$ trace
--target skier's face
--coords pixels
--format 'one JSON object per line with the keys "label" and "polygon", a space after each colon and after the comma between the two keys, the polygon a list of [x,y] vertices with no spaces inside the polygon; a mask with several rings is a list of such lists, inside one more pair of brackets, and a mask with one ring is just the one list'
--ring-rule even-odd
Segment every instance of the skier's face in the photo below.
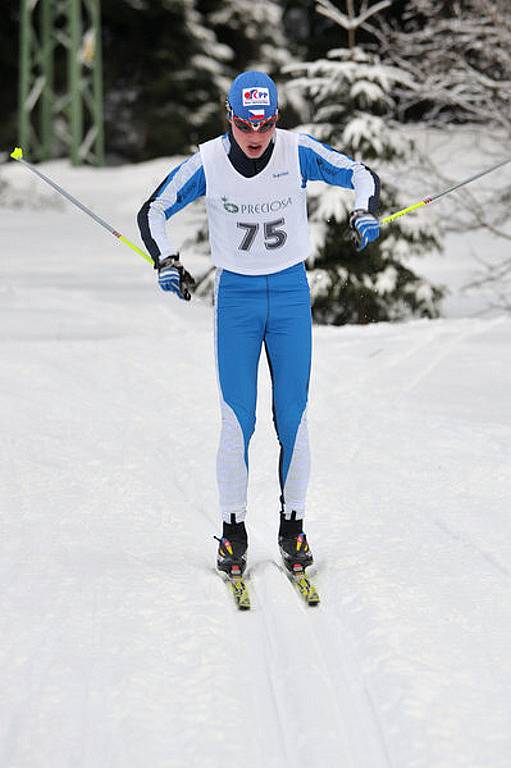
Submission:
{"label": "skier's face", "polygon": [[236,125],[236,121],[231,121],[231,125],[234,138],[244,153],[250,158],[257,159],[262,155],[274,137],[276,128],[274,123],[267,131],[259,131],[243,129],[243,130]]}

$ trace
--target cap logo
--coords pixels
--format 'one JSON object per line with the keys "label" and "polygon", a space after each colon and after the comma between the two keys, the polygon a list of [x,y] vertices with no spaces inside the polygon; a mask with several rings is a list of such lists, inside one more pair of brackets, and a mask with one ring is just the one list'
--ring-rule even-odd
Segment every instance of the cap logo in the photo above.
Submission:
{"label": "cap logo", "polygon": [[242,95],[242,102],[244,107],[270,105],[270,98],[269,89],[264,87],[255,87],[253,88],[244,88]]}

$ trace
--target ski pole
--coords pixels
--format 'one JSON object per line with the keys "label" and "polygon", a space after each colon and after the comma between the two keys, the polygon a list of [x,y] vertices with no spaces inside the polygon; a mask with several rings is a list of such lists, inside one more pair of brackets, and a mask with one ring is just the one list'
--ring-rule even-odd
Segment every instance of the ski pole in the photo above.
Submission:
{"label": "ski pole", "polygon": [[387,224],[404,215],[415,210],[431,203],[448,194],[485,175],[490,173],[499,168],[511,162],[511,157],[495,165],[490,168],[476,174],[433,196],[427,197],[420,201],[380,220],[380,225]]}
{"label": "ski pole", "polygon": [[73,196],[57,184],[27,161],[23,159],[23,149],[17,146],[10,155],[13,159],[23,164],[29,170],[35,174],[68,200],[126,245],[151,264],[153,265],[153,261],[149,255],[116,230],[107,222],[101,218]]}

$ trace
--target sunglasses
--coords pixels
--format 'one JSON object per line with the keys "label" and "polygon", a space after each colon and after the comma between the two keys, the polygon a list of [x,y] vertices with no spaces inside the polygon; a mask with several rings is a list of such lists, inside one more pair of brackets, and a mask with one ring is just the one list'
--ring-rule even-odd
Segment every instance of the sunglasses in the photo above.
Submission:
{"label": "sunglasses", "polygon": [[255,131],[262,133],[269,132],[274,127],[277,122],[277,117],[276,115],[261,121],[247,121],[235,116],[232,117],[233,124],[241,131],[245,133],[249,133]]}

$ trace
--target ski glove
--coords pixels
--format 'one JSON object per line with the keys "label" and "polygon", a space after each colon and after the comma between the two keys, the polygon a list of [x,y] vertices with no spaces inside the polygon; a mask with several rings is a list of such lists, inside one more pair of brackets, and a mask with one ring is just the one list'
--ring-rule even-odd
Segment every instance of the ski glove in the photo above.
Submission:
{"label": "ski glove", "polygon": [[370,242],[377,239],[380,234],[379,222],[377,218],[367,211],[359,209],[352,212],[349,220],[349,224],[351,232],[351,238],[355,244],[355,248],[359,251],[363,250]]}
{"label": "ski glove", "polygon": [[158,280],[160,288],[165,291],[175,293],[180,299],[188,301],[192,298],[189,289],[195,285],[194,279],[179,261],[179,254],[175,256],[170,256],[165,258],[154,266],[158,269]]}

